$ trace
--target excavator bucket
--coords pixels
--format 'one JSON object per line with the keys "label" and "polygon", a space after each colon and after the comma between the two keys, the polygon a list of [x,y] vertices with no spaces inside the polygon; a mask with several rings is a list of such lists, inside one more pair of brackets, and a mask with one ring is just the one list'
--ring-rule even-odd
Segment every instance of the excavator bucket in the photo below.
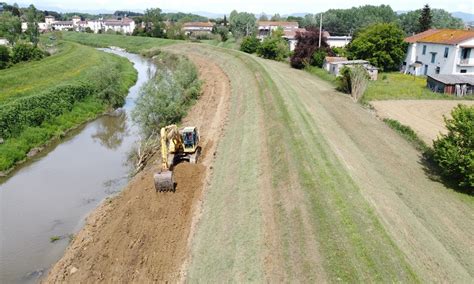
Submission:
{"label": "excavator bucket", "polygon": [[172,171],[162,171],[164,172],[154,174],[155,187],[156,191],[174,191],[175,189],[175,183],[173,173]]}

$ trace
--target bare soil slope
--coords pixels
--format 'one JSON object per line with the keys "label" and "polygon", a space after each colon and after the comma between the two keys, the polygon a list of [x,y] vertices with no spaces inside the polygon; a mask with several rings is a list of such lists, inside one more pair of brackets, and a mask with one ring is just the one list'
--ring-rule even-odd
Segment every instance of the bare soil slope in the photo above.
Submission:
{"label": "bare soil slope", "polygon": [[226,117],[230,94],[229,80],[219,67],[199,57],[191,57],[199,68],[200,76],[204,83],[202,96],[183,121],[183,125],[196,125],[200,130],[203,148],[203,155],[199,165],[181,164],[174,168],[177,184],[176,192],[155,193],[152,176],[159,168],[159,157],[156,156],[146,169],[135,177],[123,192],[115,198],[106,201],[88,218],[85,226],[75,237],[63,257],[52,269],[44,282],[87,283],[105,281],[111,283],[166,281],[177,281],[181,266],[186,257],[188,239],[192,226],[193,213],[200,200]]}
{"label": "bare soil slope", "polygon": [[474,101],[465,100],[461,101],[435,100],[388,100],[386,101],[373,101],[370,103],[376,110],[379,117],[384,118],[388,118],[396,120],[403,124],[411,127],[428,145],[432,145],[432,141],[436,139],[440,133],[446,133],[446,130],[443,116],[450,117],[450,113],[453,108],[459,104],[474,105]]}

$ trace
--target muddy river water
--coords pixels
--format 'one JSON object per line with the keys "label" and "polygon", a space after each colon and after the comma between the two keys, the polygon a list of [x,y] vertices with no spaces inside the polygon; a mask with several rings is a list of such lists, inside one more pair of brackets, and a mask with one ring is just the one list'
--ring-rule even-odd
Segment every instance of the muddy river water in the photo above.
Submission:
{"label": "muddy river water", "polygon": [[[104,51],[126,57],[133,62],[138,74],[137,84],[130,89],[124,109],[112,116],[104,116],[69,134],[67,138],[49,148],[30,162],[20,167],[7,180],[0,180],[0,283],[35,283],[47,272],[48,268],[62,256],[71,236],[80,229],[86,216],[105,198],[120,191],[127,182],[130,168],[126,163],[127,155],[138,138],[136,129],[132,124],[129,116],[140,88],[155,72],[155,65],[150,61],[139,56],[118,50],[104,49]],[[50,238],[60,238],[53,243]]]}

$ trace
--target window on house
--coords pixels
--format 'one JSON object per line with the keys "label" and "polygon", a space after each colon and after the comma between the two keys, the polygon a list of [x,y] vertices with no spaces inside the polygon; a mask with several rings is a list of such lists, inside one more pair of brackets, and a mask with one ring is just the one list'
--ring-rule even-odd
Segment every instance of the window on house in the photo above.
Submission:
{"label": "window on house", "polygon": [[426,53],[427,46],[425,45],[423,45],[422,54],[423,55],[427,54]]}
{"label": "window on house", "polygon": [[436,67],[436,71],[435,69],[436,74],[439,74],[440,72],[440,67]]}
{"label": "window on house", "polygon": [[446,47],[444,51],[444,58],[447,58],[449,53],[449,47]]}
{"label": "window on house", "polygon": [[428,71],[428,65],[425,65],[424,68],[424,75],[427,75]]}
{"label": "window on house", "polygon": [[436,53],[432,53],[431,56],[431,63],[435,63],[436,55]]}
{"label": "window on house", "polygon": [[461,68],[460,73],[467,73],[467,70],[466,69],[462,69]]}

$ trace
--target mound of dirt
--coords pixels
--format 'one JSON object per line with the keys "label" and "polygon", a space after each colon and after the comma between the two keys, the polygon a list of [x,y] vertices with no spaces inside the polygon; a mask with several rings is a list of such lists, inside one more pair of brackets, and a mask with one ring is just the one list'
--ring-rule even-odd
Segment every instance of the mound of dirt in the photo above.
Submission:
{"label": "mound of dirt", "polygon": [[200,72],[200,79],[204,81],[203,92],[199,100],[182,122],[187,125],[195,125],[200,129],[203,152],[198,164],[181,163],[175,167],[174,173],[177,184],[176,192],[155,192],[152,174],[159,171],[160,164],[158,155],[154,156],[145,169],[132,179],[128,185],[117,197],[107,200],[87,218],[85,226],[75,237],[61,260],[57,262],[43,281],[48,283],[55,282],[86,283],[102,281],[113,283],[171,281],[175,282],[179,280],[181,267],[188,256],[188,245],[195,221],[194,215],[199,207],[206,181],[209,177],[212,162],[219,138],[222,134],[228,107],[230,92],[229,80],[223,71],[215,64],[199,57],[192,57]]}

